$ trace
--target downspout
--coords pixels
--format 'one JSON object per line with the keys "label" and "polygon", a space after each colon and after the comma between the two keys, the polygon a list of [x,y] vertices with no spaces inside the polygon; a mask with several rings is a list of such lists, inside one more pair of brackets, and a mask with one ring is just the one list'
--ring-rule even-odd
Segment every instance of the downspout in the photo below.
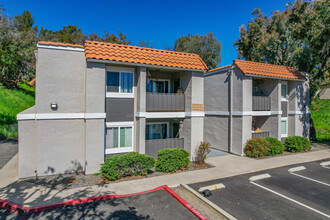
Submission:
{"label": "downspout", "polygon": [[230,85],[229,83],[230,89],[230,101],[229,118],[229,152],[232,153],[232,143],[233,133],[232,135],[233,127],[233,117],[232,113],[233,109],[233,68],[231,68],[230,71]]}

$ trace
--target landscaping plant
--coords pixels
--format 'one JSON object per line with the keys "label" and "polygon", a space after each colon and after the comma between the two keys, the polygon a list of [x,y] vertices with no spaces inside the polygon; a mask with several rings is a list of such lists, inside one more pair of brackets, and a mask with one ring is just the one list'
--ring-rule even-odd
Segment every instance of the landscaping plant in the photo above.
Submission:
{"label": "landscaping plant", "polygon": [[271,145],[269,141],[268,141],[264,138],[258,137],[260,138],[253,138],[247,141],[246,145],[245,146],[245,155],[251,157],[255,157],[257,158],[267,156]]}
{"label": "landscaping plant", "polygon": [[270,146],[269,150],[267,154],[267,156],[271,156],[278,155],[282,154],[285,149],[284,145],[276,138],[272,137],[266,137],[265,140],[268,140],[266,141],[270,142]]}
{"label": "landscaping plant", "polygon": [[140,154],[137,152],[133,152],[122,155],[113,155],[106,159],[105,163],[101,165],[100,174],[105,178],[112,181],[122,178],[120,177],[131,176],[146,175],[148,171],[153,168],[155,163],[155,159],[151,157],[144,154]]}
{"label": "landscaping plant", "polygon": [[309,140],[305,137],[297,136],[290,136],[285,139],[285,146],[287,151],[292,152],[298,152],[307,151],[311,148],[311,144]]}
{"label": "landscaping plant", "polygon": [[173,149],[167,149],[169,148],[158,151],[157,158],[158,156],[158,158],[156,162],[156,171],[170,173],[176,172],[177,170],[181,170],[189,165],[190,162],[189,157],[190,155],[186,150],[177,148]]}
{"label": "landscaping plant", "polygon": [[205,163],[206,156],[210,151],[209,147],[209,143],[207,142],[201,142],[199,146],[196,150],[196,157],[195,161],[198,163]]}

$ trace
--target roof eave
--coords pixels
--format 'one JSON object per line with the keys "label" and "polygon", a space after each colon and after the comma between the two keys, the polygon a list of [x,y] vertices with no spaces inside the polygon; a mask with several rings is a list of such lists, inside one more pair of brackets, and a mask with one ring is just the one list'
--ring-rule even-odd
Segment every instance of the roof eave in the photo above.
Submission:
{"label": "roof eave", "polygon": [[247,73],[243,75],[248,76],[256,78],[262,78],[277,79],[283,80],[298,81],[306,81],[306,79],[295,79],[291,78],[279,77],[263,76],[262,75],[250,74]]}
{"label": "roof eave", "polygon": [[206,72],[206,70],[198,69],[181,68],[177,67],[172,67],[156,65],[147,64],[135,63],[125,62],[115,61],[105,60],[97,59],[87,58],[87,62],[103,63],[110,64],[126,65],[131,66],[145,67],[152,68],[156,68],[154,67],[161,69],[174,70],[191,71],[198,72],[202,72],[202,73]]}

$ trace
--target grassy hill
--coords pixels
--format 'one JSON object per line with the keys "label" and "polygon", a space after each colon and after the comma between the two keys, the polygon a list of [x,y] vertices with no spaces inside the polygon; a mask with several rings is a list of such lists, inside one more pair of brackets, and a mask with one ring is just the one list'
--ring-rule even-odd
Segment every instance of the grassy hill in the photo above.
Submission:
{"label": "grassy hill", "polygon": [[17,124],[16,115],[20,112],[34,105],[35,103],[35,89],[25,84],[20,84],[18,89],[8,89],[1,85],[0,86],[0,140],[12,137],[17,137]]}
{"label": "grassy hill", "polygon": [[316,137],[317,141],[322,142],[324,142],[330,144],[330,100],[315,100],[311,106],[311,111],[312,117],[316,132]]}

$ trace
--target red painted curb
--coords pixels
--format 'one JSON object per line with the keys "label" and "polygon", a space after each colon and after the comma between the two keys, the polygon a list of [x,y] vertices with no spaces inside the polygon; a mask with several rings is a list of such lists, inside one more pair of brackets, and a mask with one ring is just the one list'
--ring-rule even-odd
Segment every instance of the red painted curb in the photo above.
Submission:
{"label": "red painted curb", "polygon": [[208,219],[204,216],[194,208],[187,202],[182,198],[166,185],[164,185],[163,188],[173,197],[184,206],[198,218],[198,219],[202,220],[206,220]]}
{"label": "red painted curb", "polygon": [[204,220],[208,219],[205,217],[195,209],[188,203],[178,195],[166,185],[164,185],[153,189],[141,192],[129,194],[119,195],[105,195],[93,197],[85,198],[74,200],[65,201],[57,203],[49,204],[41,206],[30,207],[26,207],[22,205],[17,204],[13,202],[2,199],[0,199],[0,208],[4,208],[8,210],[13,212],[29,214],[45,210],[57,208],[69,205],[73,205],[78,204],[90,202],[102,200],[114,198],[126,197],[141,194],[143,194],[156,191],[163,189],[166,191],[179,202],[184,206],[191,212],[199,219]]}

